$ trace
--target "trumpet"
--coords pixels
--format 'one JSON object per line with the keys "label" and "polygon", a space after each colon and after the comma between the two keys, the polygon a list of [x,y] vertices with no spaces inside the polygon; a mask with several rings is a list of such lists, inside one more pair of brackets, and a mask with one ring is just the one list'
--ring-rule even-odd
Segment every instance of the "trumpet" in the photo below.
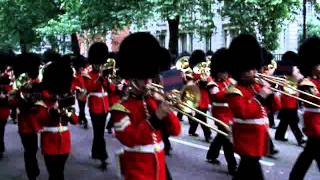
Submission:
{"label": "trumpet", "polygon": [[[315,98],[319,100],[320,100],[320,97],[319,97],[315,95],[298,89],[294,86],[293,87],[292,83],[287,80],[283,78],[276,77],[262,74],[261,73],[257,73],[257,78],[268,82],[269,83],[275,84],[283,87],[284,88],[290,89],[294,92],[295,92],[306,95],[307,96]],[[300,97],[291,93],[277,89],[272,87],[267,87],[271,90],[291,97],[296,99],[300,101],[316,107],[320,108],[320,105],[307,100]]]}
{"label": "trumpet", "polygon": [[[229,126],[222,121],[206,114],[196,108],[200,99],[200,92],[199,88],[195,85],[187,85],[183,87],[181,91],[175,90],[173,90],[171,94],[167,95],[161,91],[164,87],[158,84],[152,83],[147,85],[147,89],[158,94],[159,94],[165,98],[169,103],[174,110],[181,113],[191,119],[225,136],[228,137],[231,131]],[[201,121],[200,119],[196,118],[189,113],[194,112],[195,112],[218,123],[224,127],[227,131],[229,133],[226,133],[222,131],[215,127],[214,127],[207,123]]]}

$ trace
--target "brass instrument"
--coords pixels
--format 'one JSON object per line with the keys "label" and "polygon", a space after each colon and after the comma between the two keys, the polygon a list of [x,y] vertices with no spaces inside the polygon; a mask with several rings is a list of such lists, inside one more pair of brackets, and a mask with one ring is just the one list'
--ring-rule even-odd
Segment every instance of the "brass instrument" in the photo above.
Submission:
{"label": "brass instrument", "polygon": [[177,70],[179,70],[185,73],[192,73],[192,70],[189,65],[189,56],[184,56],[180,58],[177,61],[175,66]]}
{"label": "brass instrument", "polygon": [[201,124],[225,136],[229,137],[229,134],[222,131],[215,127],[214,127],[207,123],[201,121],[200,119],[196,118],[189,113],[194,112],[195,112],[212,120],[213,120],[221,125],[225,127],[225,129],[229,132],[231,132],[230,127],[222,121],[206,114],[196,108],[200,99],[200,92],[199,88],[195,85],[186,85],[181,91],[175,90],[173,90],[171,94],[167,95],[160,91],[163,89],[163,86],[156,84],[152,83],[147,85],[147,89],[163,96],[169,103],[174,110],[183,114],[187,116],[192,120],[196,121]]}
{"label": "brass instrument", "polygon": [[[307,96],[315,98],[319,100],[320,100],[320,97],[317,96],[313,94],[297,89],[297,87],[291,84],[293,84],[293,83],[285,79],[277,77],[265,75],[260,73],[258,73],[256,74],[259,79],[264,80],[270,83],[274,84],[279,85],[285,88],[290,89],[289,93],[287,89],[287,91],[283,91],[272,87],[267,87],[271,90],[291,97],[303,102],[314,106],[320,108],[320,105],[307,100],[293,94],[299,93],[303,94]],[[295,93],[290,93],[290,92],[294,92]]]}
{"label": "brass instrument", "polygon": [[210,64],[207,62],[202,62],[198,64],[193,68],[193,73],[201,75],[200,76],[201,80],[207,80],[207,79],[210,75]]}

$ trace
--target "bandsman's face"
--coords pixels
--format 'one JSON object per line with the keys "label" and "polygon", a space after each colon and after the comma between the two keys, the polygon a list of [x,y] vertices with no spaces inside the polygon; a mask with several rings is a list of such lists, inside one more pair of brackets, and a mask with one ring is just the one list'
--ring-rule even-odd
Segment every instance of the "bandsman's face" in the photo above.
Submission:
{"label": "bandsman's face", "polygon": [[227,72],[221,72],[217,74],[217,80],[220,81],[226,81],[229,77],[229,76]]}
{"label": "bandsman's face", "polygon": [[255,81],[255,79],[257,71],[254,69],[250,70],[249,70],[241,73],[240,75],[240,79],[239,79],[242,84],[253,84]]}
{"label": "bandsman's face", "polygon": [[318,65],[317,65],[313,68],[312,75],[316,77],[315,78],[319,79],[320,77],[320,64]]}
{"label": "bandsman's face", "polygon": [[297,81],[297,82],[301,81],[304,77],[301,73],[298,67],[296,66],[294,66],[292,70],[292,76],[293,80]]}

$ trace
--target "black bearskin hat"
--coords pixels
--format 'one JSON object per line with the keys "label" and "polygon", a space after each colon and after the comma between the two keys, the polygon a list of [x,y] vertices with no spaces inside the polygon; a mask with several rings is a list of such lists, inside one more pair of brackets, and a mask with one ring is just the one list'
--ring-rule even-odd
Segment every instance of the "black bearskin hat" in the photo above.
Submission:
{"label": "black bearskin hat", "polygon": [[15,56],[13,52],[12,53],[8,52],[0,51],[0,72],[4,72],[7,67],[7,66],[11,66],[14,62],[15,60]]}
{"label": "black bearskin hat", "polygon": [[60,95],[70,92],[72,82],[73,78],[73,71],[69,63],[67,63],[62,61],[58,61],[52,63],[45,68],[43,76],[43,81],[42,81],[44,89],[48,90],[49,92],[53,94]]}
{"label": "black bearskin hat", "polygon": [[88,63],[86,58],[84,56],[80,55],[78,56],[72,56],[71,58],[73,67],[77,70],[81,69],[79,68],[84,68],[86,67]]}
{"label": "black bearskin hat", "polygon": [[229,59],[230,57],[229,50],[225,48],[220,48],[222,49],[218,49],[213,55],[212,54],[210,67],[211,71],[211,76],[215,77],[219,72],[228,72],[229,68],[228,66],[229,66],[228,62],[230,61]]}
{"label": "black bearskin hat", "polygon": [[97,42],[93,44],[92,44],[89,49],[88,54],[88,60],[90,64],[96,64],[96,65],[100,64],[104,64],[106,62],[109,53],[108,48],[106,44],[102,42]]}
{"label": "black bearskin hat", "polygon": [[172,57],[170,51],[165,48],[161,48],[161,60],[159,69],[161,73],[161,71],[166,71],[170,69],[172,64]]}
{"label": "black bearskin hat", "polygon": [[262,64],[260,65],[264,66],[268,66],[270,63],[271,65],[271,63],[274,58],[273,54],[265,48],[262,48]]}
{"label": "black bearskin hat", "polygon": [[298,63],[301,73],[306,76],[311,76],[312,70],[314,67],[320,64],[320,38],[318,37],[313,37],[304,41],[302,45],[300,47],[298,52],[299,58],[299,63]]}
{"label": "black bearskin hat", "polygon": [[43,54],[43,63],[45,64],[49,62],[54,62],[60,60],[61,56],[60,54],[51,49],[46,50]]}
{"label": "black bearskin hat", "polygon": [[34,79],[38,77],[39,73],[39,69],[41,61],[41,57],[37,54],[33,53],[24,53],[19,55],[18,54],[16,62],[14,66],[14,70],[16,75],[19,75],[23,73],[27,73],[30,78]]}
{"label": "black bearskin hat", "polygon": [[200,50],[197,50],[193,51],[189,59],[189,64],[191,68],[192,68],[198,64],[202,62],[205,62],[206,60],[206,53],[205,55],[204,51]]}
{"label": "black bearskin hat", "polygon": [[287,51],[282,57],[280,62],[278,63],[278,67],[276,71],[275,72],[276,75],[291,75],[294,66],[297,66],[298,60],[298,54],[292,51]]}
{"label": "black bearskin hat", "polygon": [[159,74],[159,67],[161,60],[161,49],[159,44],[155,37],[148,33],[143,32],[139,32],[130,35],[124,39],[120,46],[118,57],[119,67],[119,74],[122,78],[129,79],[144,79],[157,77],[155,76]]}
{"label": "black bearskin hat", "polygon": [[261,68],[262,61],[262,57],[261,48],[258,42],[254,36],[246,34],[242,34],[237,37],[233,39],[231,43],[229,48],[230,56],[230,66],[229,70],[233,78],[237,79],[239,76],[241,72],[245,72],[246,71],[255,69],[257,70]]}

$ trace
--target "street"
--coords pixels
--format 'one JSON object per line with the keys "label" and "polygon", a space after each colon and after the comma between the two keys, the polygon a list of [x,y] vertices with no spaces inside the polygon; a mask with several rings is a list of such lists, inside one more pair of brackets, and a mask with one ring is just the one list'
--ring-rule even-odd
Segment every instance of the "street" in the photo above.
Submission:
{"label": "street", "polygon": [[[209,179],[230,180],[233,178],[227,174],[227,167],[222,153],[218,159],[222,162],[220,166],[207,163],[205,157],[209,144],[204,141],[201,128],[199,126],[197,132],[200,136],[198,137],[190,137],[187,132],[189,127],[187,121],[182,121],[183,131],[179,137],[172,137],[171,141],[173,148],[172,154],[167,159],[168,165],[174,180],[188,180],[192,179],[203,180]],[[115,158],[114,154],[121,146],[115,137],[111,134],[105,133],[105,137],[107,144],[107,150],[109,154],[108,165],[107,171],[102,171],[98,168],[99,162],[90,159],[90,153],[92,138],[92,127],[86,130],[77,125],[71,126],[72,136],[72,144],[73,150],[66,164],[65,173],[66,180],[107,180],[117,179],[117,174]],[[17,126],[13,124],[9,121],[7,125],[5,134],[6,150],[3,160],[0,161],[0,180],[27,180],[24,169],[23,150],[20,139],[17,132]],[[265,178],[267,180],[284,180],[288,179],[288,175],[297,157],[303,148],[297,146],[291,131],[288,134],[289,141],[285,143],[275,141],[276,146],[280,151],[276,159],[265,158],[260,161],[263,167]],[[320,175],[315,162],[307,173],[306,180],[315,180],[319,179]],[[48,176],[40,150],[38,156],[41,173],[38,180],[46,180]],[[275,130],[270,130],[273,137]]]}

